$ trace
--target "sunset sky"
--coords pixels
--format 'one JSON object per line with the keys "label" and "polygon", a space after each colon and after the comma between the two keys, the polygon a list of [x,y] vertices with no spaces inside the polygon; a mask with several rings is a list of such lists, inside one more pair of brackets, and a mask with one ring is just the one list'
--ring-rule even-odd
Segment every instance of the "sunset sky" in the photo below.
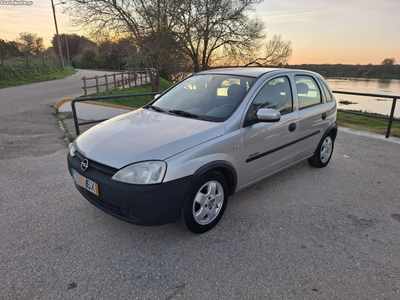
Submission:
{"label": "sunset sky", "polygon": [[[293,41],[293,55],[289,63],[294,64],[308,63],[353,64],[379,64],[384,58],[395,57],[400,64],[400,0],[266,0],[256,7],[256,14],[266,22],[268,36],[270,37],[275,34],[282,34],[283,39]],[[45,40],[48,46],[55,30],[50,0],[35,0],[31,6],[16,6],[0,5],[0,38],[8,40],[14,40],[20,32],[25,31],[36,33]],[[62,5],[56,5],[57,17],[60,33],[76,33],[84,36],[84,32],[68,26],[68,16],[61,13]]]}

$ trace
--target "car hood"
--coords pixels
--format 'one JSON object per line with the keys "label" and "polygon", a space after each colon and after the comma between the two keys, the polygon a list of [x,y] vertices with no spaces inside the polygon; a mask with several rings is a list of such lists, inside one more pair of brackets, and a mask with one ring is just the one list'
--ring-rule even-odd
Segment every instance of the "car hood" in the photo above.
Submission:
{"label": "car hood", "polygon": [[225,125],[221,123],[209,122],[156,112],[145,109],[137,109],[139,110],[110,119],[95,126],[85,132],[76,139],[75,146],[78,151],[87,158],[117,169],[139,161],[152,160],[164,160],[190,148],[222,135],[225,133]]}

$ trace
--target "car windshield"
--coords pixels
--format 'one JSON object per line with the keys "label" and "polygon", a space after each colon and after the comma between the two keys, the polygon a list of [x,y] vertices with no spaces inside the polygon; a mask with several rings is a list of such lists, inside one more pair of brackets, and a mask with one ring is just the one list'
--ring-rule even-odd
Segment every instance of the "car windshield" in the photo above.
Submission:
{"label": "car windshield", "polygon": [[147,108],[166,112],[184,117],[193,118],[210,121],[221,122],[225,121],[234,111],[240,103],[243,97],[255,79],[255,78],[230,75],[224,75],[208,74],[202,75],[200,74],[189,77],[181,82],[165,94],[158,98],[153,102]]}

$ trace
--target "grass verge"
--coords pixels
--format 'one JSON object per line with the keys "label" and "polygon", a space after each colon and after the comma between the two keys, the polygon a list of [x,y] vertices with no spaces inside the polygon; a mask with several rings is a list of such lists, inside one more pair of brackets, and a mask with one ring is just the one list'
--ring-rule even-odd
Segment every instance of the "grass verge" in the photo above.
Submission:
{"label": "grass verge", "polygon": [[30,63],[29,68],[25,63],[21,62],[17,62],[12,64],[6,64],[3,66],[0,65],[0,88],[2,88],[19,85],[50,80],[56,79],[63,78],[76,73],[76,70],[71,67],[66,67],[64,70],[60,67],[52,64],[48,64],[44,65],[42,63],[34,62]]}
{"label": "grass verge", "polygon": [[53,114],[53,115],[57,120],[57,125],[65,134],[65,138],[69,140],[69,142],[72,142],[74,139],[73,135],[70,132],[64,122],[65,118],[60,117],[58,114]]}
{"label": "grass verge", "polygon": [[[338,125],[340,126],[366,131],[377,133],[385,135],[387,130],[388,120],[374,118],[363,116],[355,115],[341,112],[337,112],[337,117]],[[400,138],[400,122],[396,121],[393,121],[390,136]]]}
{"label": "grass verge", "polygon": [[[140,96],[138,97],[128,97],[124,98],[112,99],[100,100],[99,102],[130,107],[137,108],[141,107],[145,105],[153,99],[154,99],[154,96]],[[107,92],[96,93],[90,94],[86,97],[108,96],[121,95],[127,94],[150,93],[152,89],[151,85],[147,84],[148,85],[137,86],[129,88],[123,89],[114,89]],[[160,78],[160,82],[159,89],[160,92],[164,91],[174,84],[162,78]]]}

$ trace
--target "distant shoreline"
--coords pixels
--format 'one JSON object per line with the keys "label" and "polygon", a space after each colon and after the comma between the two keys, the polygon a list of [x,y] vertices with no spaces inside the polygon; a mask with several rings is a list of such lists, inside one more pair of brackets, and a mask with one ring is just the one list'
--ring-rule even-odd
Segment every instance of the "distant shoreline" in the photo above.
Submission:
{"label": "distant shoreline", "polygon": [[395,79],[400,79],[400,65],[387,66],[383,65],[354,65],[334,64],[336,65],[328,64],[323,64],[319,65],[315,64],[303,64],[299,65],[286,65],[285,68],[296,69],[301,69],[313,71],[318,73],[327,78],[333,78],[371,79],[380,79],[384,80]]}

